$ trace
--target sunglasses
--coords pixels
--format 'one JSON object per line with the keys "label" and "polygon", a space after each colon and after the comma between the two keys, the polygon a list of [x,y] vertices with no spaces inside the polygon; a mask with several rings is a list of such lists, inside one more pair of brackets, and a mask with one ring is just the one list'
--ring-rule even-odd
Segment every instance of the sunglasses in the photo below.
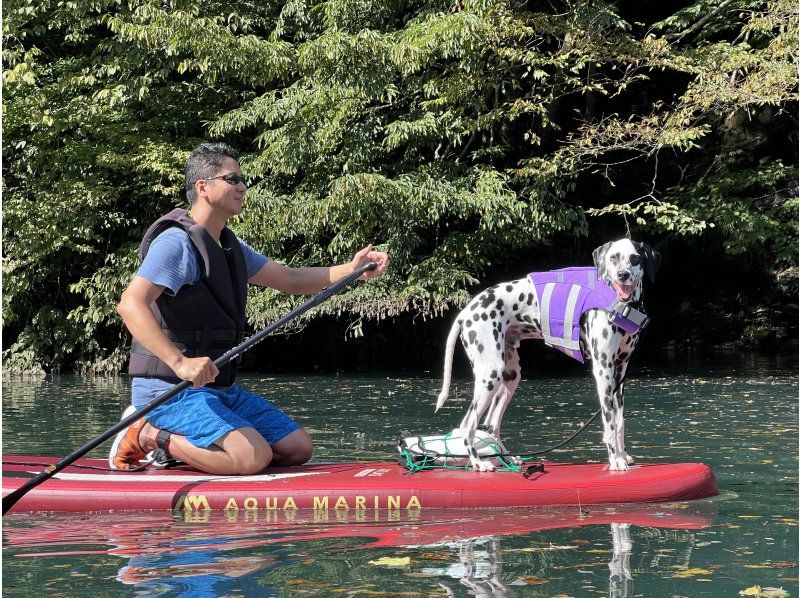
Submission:
{"label": "sunglasses", "polygon": [[223,180],[234,187],[240,183],[244,183],[246,184],[244,178],[240,175],[233,173],[228,174],[205,178],[204,180],[214,180],[219,179]]}

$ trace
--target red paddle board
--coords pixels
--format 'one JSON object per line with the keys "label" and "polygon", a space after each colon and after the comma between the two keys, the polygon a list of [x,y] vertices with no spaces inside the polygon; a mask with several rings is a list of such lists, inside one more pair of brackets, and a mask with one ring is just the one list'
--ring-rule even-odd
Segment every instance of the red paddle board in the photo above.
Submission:
{"label": "red paddle board", "polygon": [[[480,473],[461,470],[431,470],[410,474],[398,464],[390,462],[360,463],[313,463],[297,467],[269,468],[265,474],[249,476],[217,476],[202,473],[187,467],[137,472],[106,471],[107,462],[99,459],[82,459],[27,493],[13,508],[11,512],[32,511],[78,512],[122,510],[166,510],[189,511],[224,510],[284,510],[299,509],[344,510],[525,507],[544,505],[581,505],[679,501],[703,498],[717,494],[717,481],[709,468],[699,463],[639,464],[624,472],[609,471],[607,464],[546,463],[544,472],[535,472],[528,479],[519,473],[504,471]],[[59,458],[8,455],[3,457],[2,491],[4,496],[19,487]]]}

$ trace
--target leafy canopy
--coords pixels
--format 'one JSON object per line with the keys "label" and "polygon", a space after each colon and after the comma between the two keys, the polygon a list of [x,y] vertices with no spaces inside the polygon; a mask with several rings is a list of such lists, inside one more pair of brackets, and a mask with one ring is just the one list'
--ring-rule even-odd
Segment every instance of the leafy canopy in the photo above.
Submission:
{"label": "leafy canopy", "polygon": [[[126,337],[114,310],[117,298],[135,269],[134,251],[145,227],[160,214],[183,202],[182,169],[189,150],[205,138],[227,139],[244,151],[242,166],[251,183],[245,214],[232,225],[252,246],[293,266],[345,261],[368,241],[392,254],[390,274],[323,305],[317,313],[351,311],[378,318],[412,309],[428,314],[462,303],[490,266],[544,250],[554,241],[602,234],[610,216],[651,239],[717,244],[725,255],[745,254],[763,272],[796,261],[796,144],[781,143],[795,131],[797,8],[793,2],[736,0],[687,2],[671,15],[658,6],[625,11],[614,3],[574,1],[545,5],[492,0],[443,2],[350,0],[224,3],[212,0],[44,0],[10,0],[4,4],[4,201],[3,317],[7,328],[6,371],[56,368],[74,361],[83,370],[116,371],[123,363]],[[252,291],[249,318],[257,326],[285,311],[293,300],[268,291]]]}

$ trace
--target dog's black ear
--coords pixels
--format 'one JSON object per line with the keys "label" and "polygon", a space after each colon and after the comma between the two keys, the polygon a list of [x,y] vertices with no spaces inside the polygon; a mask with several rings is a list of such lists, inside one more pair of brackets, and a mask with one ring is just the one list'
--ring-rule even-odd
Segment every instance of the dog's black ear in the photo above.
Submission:
{"label": "dog's black ear", "polygon": [[639,252],[644,264],[644,268],[650,282],[654,282],[656,273],[660,267],[661,259],[661,254],[653,249],[647,243],[641,243],[639,246]]}
{"label": "dog's black ear", "polygon": [[598,278],[602,280],[606,276],[605,256],[612,243],[608,242],[594,250],[592,254],[593,258],[593,261],[598,273]]}

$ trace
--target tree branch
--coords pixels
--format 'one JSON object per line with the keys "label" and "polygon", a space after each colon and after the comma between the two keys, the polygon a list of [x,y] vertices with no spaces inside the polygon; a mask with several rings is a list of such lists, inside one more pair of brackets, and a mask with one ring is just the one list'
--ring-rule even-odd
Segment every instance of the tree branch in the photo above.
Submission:
{"label": "tree branch", "polygon": [[687,29],[679,33],[668,35],[664,38],[670,41],[680,41],[682,38],[695,32],[713,18],[723,11],[726,7],[734,1],[732,0],[724,0],[716,9],[710,12],[704,17]]}

